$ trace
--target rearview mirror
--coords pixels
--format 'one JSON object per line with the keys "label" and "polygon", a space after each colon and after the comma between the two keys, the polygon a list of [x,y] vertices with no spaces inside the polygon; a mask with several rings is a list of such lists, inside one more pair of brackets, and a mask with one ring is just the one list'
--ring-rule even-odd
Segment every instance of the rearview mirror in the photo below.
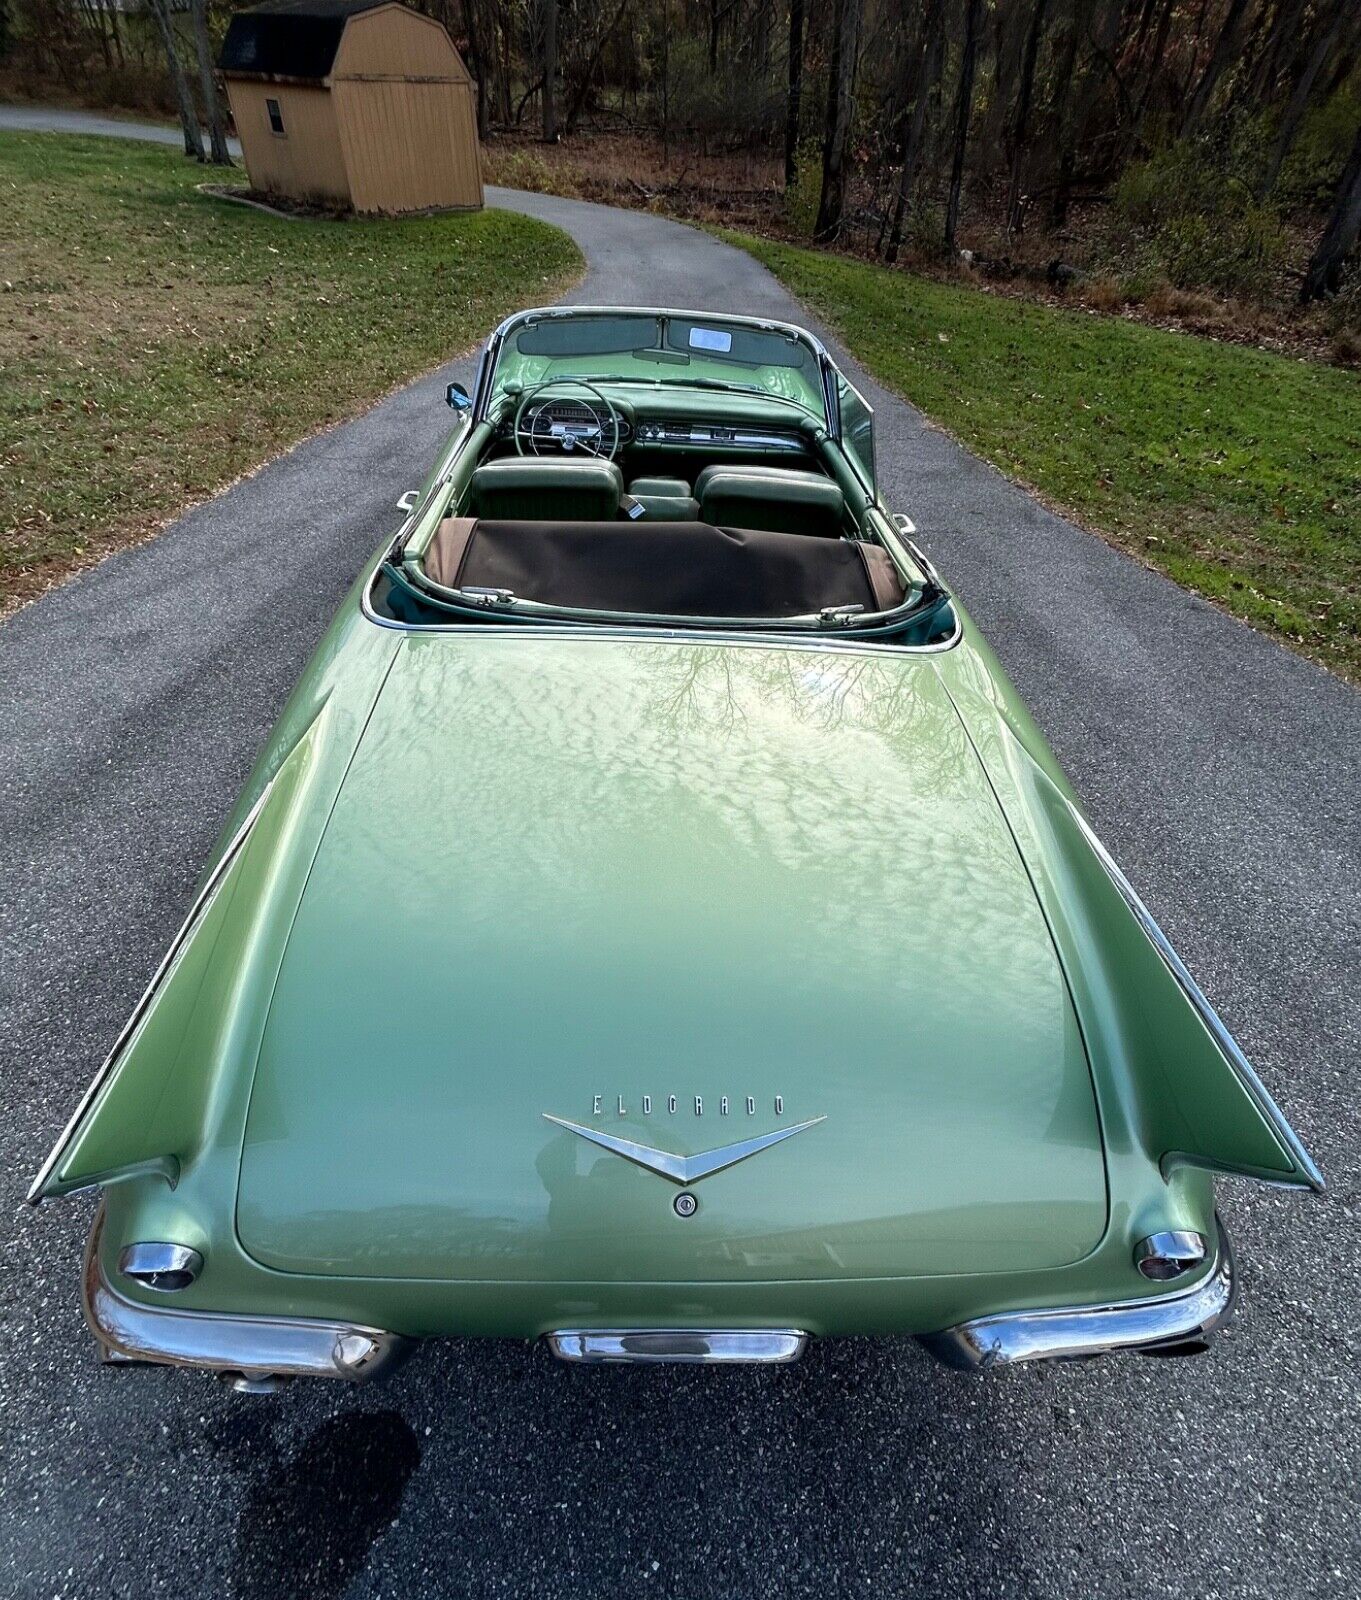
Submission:
{"label": "rearview mirror", "polygon": [[472,402],[465,387],[460,383],[451,381],[446,390],[446,401],[449,407],[457,411],[465,411],[471,407]]}

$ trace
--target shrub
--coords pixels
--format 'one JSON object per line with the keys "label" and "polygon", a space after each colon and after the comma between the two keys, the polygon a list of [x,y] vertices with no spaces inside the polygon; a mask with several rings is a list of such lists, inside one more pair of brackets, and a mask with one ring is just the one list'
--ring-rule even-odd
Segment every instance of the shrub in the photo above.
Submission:
{"label": "shrub", "polygon": [[1204,292],[1182,290],[1169,285],[1162,285],[1143,297],[1143,303],[1147,311],[1156,316],[1202,319],[1213,318],[1223,310],[1222,303]]}
{"label": "shrub", "polygon": [[728,49],[721,51],[717,71],[710,69],[706,41],[681,35],[672,37],[668,67],[670,112],[675,128],[694,134],[704,146],[716,143],[724,147],[759,144],[771,138],[780,129],[784,102],[783,87],[772,78],[764,81]]}
{"label": "shrub", "polygon": [[1173,144],[1127,170],[1117,189],[1113,210],[1116,241],[1128,255],[1132,241],[1133,270],[1146,277],[1160,274],[1176,289],[1208,288],[1225,292],[1261,292],[1264,280],[1276,273],[1286,248],[1286,236],[1274,209],[1255,200],[1245,170],[1256,165],[1256,138],[1249,153],[1240,142],[1216,149],[1195,140]]}
{"label": "shrub", "polygon": [[490,182],[510,188],[543,193],[574,194],[578,188],[571,170],[566,163],[553,164],[536,151],[522,147],[499,146],[494,143],[484,148],[485,178]]}
{"label": "shrub", "polygon": [[785,219],[788,225],[797,236],[811,238],[815,227],[821,191],[821,150],[814,142],[810,141],[800,145],[797,153],[795,182],[786,189],[783,200]]}
{"label": "shrub", "polygon": [[1273,196],[1286,209],[1304,208],[1325,209],[1331,206],[1361,113],[1361,91],[1344,87],[1324,104],[1316,107],[1304,117],[1294,145],[1281,170]]}
{"label": "shrub", "polygon": [[1334,336],[1332,343],[1332,353],[1335,360],[1342,364],[1352,365],[1361,364],[1361,329],[1342,328]]}
{"label": "shrub", "polygon": [[1107,313],[1114,313],[1122,310],[1126,300],[1126,295],[1119,283],[1109,276],[1099,276],[1091,279],[1081,286],[1080,295],[1083,303],[1095,310]]}

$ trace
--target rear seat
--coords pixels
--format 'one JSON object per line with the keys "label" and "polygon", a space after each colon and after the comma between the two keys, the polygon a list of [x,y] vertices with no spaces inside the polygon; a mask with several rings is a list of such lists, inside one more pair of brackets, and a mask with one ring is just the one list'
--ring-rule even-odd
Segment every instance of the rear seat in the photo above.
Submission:
{"label": "rear seat", "polygon": [[702,469],[695,486],[702,521],[718,526],[756,529],[836,538],[842,534],[846,511],[844,497],[839,487],[829,479],[807,471],[777,468],[712,465]]}

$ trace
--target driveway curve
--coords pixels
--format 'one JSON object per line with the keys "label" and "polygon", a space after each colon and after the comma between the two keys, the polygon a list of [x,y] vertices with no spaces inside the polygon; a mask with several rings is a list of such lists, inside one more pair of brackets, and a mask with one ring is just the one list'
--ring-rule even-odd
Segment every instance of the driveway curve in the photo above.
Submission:
{"label": "driveway curve", "polygon": [[[1222,1201],[1244,1268],[1240,1314],[1210,1356],[1191,1362],[1121,1360],[968,1379],[934,1367],[909,1344],[828,1341],[794,1369],[572,1372],[538,1352],[476,1344],[432,1347],[385,1388],[347,1393],[301,1387],[270,1400],[236,1398],[193,1376],[96,1368],[75,1299],[87,1202],[23,1211],[22,1191],[177,924],[196,873],[273,718],[360,563],[395,524],[394,498],[420,477],[447,424],[441,388],[472,368],[460,359],[282,459],[0,624],[0,1053],[5,1196],[0,1384],[0,1566],[16,1595],[602,1596],[1277,1596],[1288,1586],[1340,1598],[1361,1592],[1356,1083],[1361,978],[1361,695],[1051,513],[870,382],[889,500],[910,515],[1037,714],[1103,834],[1311,1147],[1333,1186],[1322,1202],[1226,1183]],[[565,200],[491,190],[488,201],[539,215],[574,235],[589,261],[576,303],[666,303],[810,320],[772,277],[743,254],[674,221]]]}

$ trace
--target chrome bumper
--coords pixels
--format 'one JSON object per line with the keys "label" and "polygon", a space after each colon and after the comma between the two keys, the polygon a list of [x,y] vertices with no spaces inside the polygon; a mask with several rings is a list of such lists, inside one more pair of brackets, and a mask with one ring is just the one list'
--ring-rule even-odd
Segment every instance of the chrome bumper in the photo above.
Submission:
{"label": "chrome bumper", "polygon": [[408,1356],[416,1342],[388,1332],[354,1324],[287,1318],[263,1318],[145,1305],[119,1294],[103,1273],[98,1250],[103,1211],[95,1219],[87,1246],[83,1279],[83,1305],[86,1319],[102,1350],[104,1360],[112,1364],[154,1364],[205,1369],[246,1392],[268,1392],[292,1377],[320,1377],[360,1383],[388,1374]]}
{"label": "chrome bumper", "polygon": [[977,1371],[1032,1360],[1076,1359],[1127,1350],[1153,1355],[1192,1353],[1201,1349],[1230,1315],[1236,1291],[1233,1255],[1222,1224],[1218,1229],[1217,1255],[1209,1272],[1188,1289],[1106,1306],[1047,1309],[997,1314],[920,1337],[920,1342],[942,1362],[959,1369]]}
{"label": "chrome bumper", "polygon": [[[83,1284],[83,1311],[108,1363],[153,1364],[207,1369],[243,1391],[267,1391],[294,1377],[318,1377],[360,1383],[387,1375],[409,1357],[417,1340],[357,1324],[297,1318],[264,1318],[146,1305],[122,1295],[103,1274],[98,1248],[103,1219],[101,1208],[87,1244]],[[1189,1352],[1203,1347],[1231,1313],[1236,1287],[1231,1246],[1221,1225],[1214,1262],[1206,1274],[1185,1290],[1109,1305],[1000,1313],[919,1337],[919,1342],[942,1362],[959,1369],[978,1371],[1030,1360],[1076,1359],[1130,1349],[1152,1355]],[[731,1364],[749,1362],[788,1363],[802,1355],[809,1336],[798,1330],[560,1330],[546,1336],[552,1352],[564,1361],[589,1364],[610,1362]]]}

